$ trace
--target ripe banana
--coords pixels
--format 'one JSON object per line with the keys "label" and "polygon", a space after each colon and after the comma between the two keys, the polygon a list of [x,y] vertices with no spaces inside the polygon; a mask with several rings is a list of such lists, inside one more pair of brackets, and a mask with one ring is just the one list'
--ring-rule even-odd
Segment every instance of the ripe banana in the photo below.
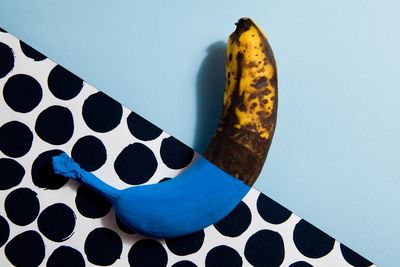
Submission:
{"label": "ripe banana", "polygon": [[242,180],[249,185],[253,185],[261,171],[271,143],[276,124],[278,95],[277,90],[277,74],[276,65],[273,53],[264,33],[250,18],[243,18],[238,21],[236,30],[231,34],[228,40],[226,67],[226,75],[223,110],[217,130],[204,155],[212,163],[233,176]]}
{"label": "ripe banana", "polygon": [[[139,233],[158,238],[170,238],[189,234],[202,229],[220,220],[230,213],[248,192],[260,172],[272,139],[276,123],[277,101],[277,81],[275,61],[270,47],[263,33],[250,19],[242,18],[237,24],[237,29],[231,35],[228,42],[226,80],[223,111],[218,128],[205,154],[187,169],[175,178],[162,183],[132,187],[123,190],[119,190],[108,185],[91,173],[84,170],[65,153],[53,157],[53,166],[55,173],[79,181],[97,191],[111,202],[117,215],[126,226]],[[240,179],[232,179],[232,175]]]}

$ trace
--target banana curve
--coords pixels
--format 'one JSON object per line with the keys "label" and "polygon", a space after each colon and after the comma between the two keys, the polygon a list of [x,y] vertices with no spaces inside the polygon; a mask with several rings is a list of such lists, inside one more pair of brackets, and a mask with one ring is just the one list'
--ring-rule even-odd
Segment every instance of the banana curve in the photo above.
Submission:
{"label": "banana curve", "polygon": [[139,233],[156,238],[167,238],[178,237],[198,231],[222,219],[232,211],[248,192],[258,176],[261,170],[269,149],[275,128],[277,111],[277,80],[275,60],[265,36],[262,32],[250,19],[242,18],[237,24],[237,29],[229,36],[227,55],[226,81],[223,110],[217,130],[204,155],[178,176],[163,183],[137,186],[119,190],[108,185],[91,173],[84,170],[65,153],[53,158],[53,167],[55,172],[85,184],[101,194],[111,202],[117,215],[126,226]]}

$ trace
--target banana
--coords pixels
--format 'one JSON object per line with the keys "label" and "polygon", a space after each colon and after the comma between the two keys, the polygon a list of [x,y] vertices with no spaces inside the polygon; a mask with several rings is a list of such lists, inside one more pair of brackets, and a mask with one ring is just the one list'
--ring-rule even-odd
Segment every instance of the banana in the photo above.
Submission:
{"label": "banana", "polygon": [[204,155],[175,178],[162,183],[137,186],[119,190],[105,183],[93,174],[84,170],[65,153],[52,158],[54,172],[84,184],[98,192],[111,202],[117,215],[126,226],[139,233],[156,238],[167,238],[178,237],[198,231],[222,219],[232,211],[248,192],[260,172],[269,148],[275,128],[277,107],[277,79],[274,57],[265,36],[257,26],[248,18],[241,18],[237,24],[237,29],[229,36],[227,52],[226,84],[224,98],[223,112],[216,132]]}
{"label": "banana", "polygon": [[278,95],[277,86],[277,70],[273,53],[264,33],[250,18],[242,18],[238,21],[236,30],[229,36],[226,60],[226,76],[223,109],[218,127],[204,155],[210,161],[223,170],[235,177],[242,180],[249,185],[253,185],[262,169],[274,134],[276,124]]}

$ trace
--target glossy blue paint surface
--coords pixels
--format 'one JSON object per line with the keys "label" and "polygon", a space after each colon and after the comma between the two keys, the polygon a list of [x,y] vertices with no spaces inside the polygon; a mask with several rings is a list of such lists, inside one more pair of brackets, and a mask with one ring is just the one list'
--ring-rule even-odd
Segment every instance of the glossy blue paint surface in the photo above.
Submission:
{"label": "glossy blue paint surface", "polygon": [[198,231],[220,220],[230,213],[248,192],[250,188],[241,181],[230,176],[201,157],[185,171],[173,179],[157,184],[137,186],[122,190],[118,190],[106,184],[94,175],[82,169],[69,157],[64,153],[53,158],[53,166],[56,173],[78,181],[94,189],[108,199],[112,204],[117,214],[123,223],[136,232],[149,236],[163,238],[177,237]]}

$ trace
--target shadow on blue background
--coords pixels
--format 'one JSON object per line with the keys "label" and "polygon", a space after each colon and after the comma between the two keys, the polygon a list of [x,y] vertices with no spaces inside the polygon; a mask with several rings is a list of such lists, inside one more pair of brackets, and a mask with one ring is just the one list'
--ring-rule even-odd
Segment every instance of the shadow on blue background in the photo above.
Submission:
{"label": "shadow on blue background", "polygon": [[203,153],[207,147],[217,127],[220,115],[222,111],[224,90],[225,74],[226,43],[221,40],[210,45],[207,49],[207,54],[203,61],[198,71],[196,84],[197,102],[197,120],[194,141],[194,149],[200,153]]}

